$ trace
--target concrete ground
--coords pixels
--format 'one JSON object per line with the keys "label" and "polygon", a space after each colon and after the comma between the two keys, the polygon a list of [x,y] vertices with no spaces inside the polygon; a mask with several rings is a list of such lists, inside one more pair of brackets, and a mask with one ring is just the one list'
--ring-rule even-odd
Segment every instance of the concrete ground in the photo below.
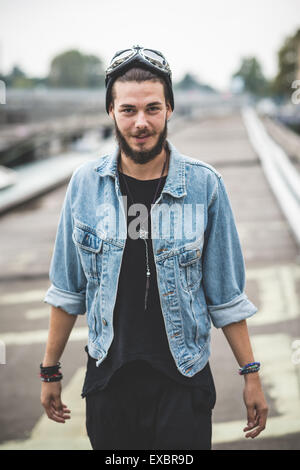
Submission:
{"label": "concrete ground", "polygon": [[[246,265],[246,293],[260,311],[247,321],[255,356],[262,364],[260,375],[270,410],[266,430],[254,440],[245,439],[243,431],[247,417],[243,399],[243,379],[237,373],[238,365],[221,330],[212,328],[212,351],[210,362],[217,390],[217,400],[213,415],[213,449],[260,450],[287,450],[300,449],[300,365],[293,362],[297,350],[292,347],[293,342],[300,339],[300,267],[299,250],[262,170],[258,157],[252,150],[240,113],[205,119],[196,119],[185,124],[173,134],[170,140],[181,152],[211,164],[222,174],[233,207]],[[85,403],[80,396],[85,373],[86,355],[84,351],[87,335],[85,316],[78,319],[62,358],[64,372],[62,400],[72,410],[72,419],[64,424],[54,423],[46,417],[40,404],[39,364],[44,354],[50,308],[42,300],[49,285],[48,272],[59,214],[66,188],[64,186],[0,218],[1,267],[0,280],[1,340],[6,344],[6,365],[0,365],[1,382],[0,395],[0,449],[91,449],[85,430]]]}

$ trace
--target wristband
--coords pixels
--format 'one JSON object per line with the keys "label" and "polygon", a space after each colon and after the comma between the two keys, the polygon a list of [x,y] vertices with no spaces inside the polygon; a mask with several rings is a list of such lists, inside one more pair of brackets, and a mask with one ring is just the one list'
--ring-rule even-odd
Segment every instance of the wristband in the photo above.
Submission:
{"label": "wristband", "polygon": [[60,369],[61,367],[61,365],[59,361],[56,365],[52,366],[48,366],[44,367],[41,362],[40,366],[40,369],[42,373],[54,373]]}

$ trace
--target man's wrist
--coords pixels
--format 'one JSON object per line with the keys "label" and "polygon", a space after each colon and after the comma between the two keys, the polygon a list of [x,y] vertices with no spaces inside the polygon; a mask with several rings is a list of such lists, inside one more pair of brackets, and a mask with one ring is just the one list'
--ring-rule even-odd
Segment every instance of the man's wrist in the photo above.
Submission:
{"label": "man's wrist", "polygon": [[56,382],[62,380],[63,376],[63,375],[60,370],[62,365],[58,362],[56,365],[52,366],[44,366],[41,362],[40,367],[40,377],[43,383],[44,382]]}
{"label": "man's wrist", "polygon": [[42,362],[42,366],[45,367],[52,367],[57,365],[60,359],[59,355],[54,353],[47,353],[44,357]]}
{"label": "man's wrist", "polygon": [[250,382],[258,382],[260,381],[259,372],[252,372],[254,373],[249,373],[244,375],[245,383]]}
{"label": "man's wrist", "polygon": [[57,365],[58,361],[43,361],[42,364],[43,367],[53,367]]}

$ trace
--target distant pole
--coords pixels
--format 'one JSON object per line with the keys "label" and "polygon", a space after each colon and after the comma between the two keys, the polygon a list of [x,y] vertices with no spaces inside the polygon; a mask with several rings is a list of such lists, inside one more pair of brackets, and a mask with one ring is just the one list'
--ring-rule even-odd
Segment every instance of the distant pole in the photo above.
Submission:
{"label": "distant pole", "polygon": [[[6,86],[5,82],[1,79],[0,80],[0,105],[6,104]],[[4,75],[4,71],[2,69],[2,43],[0,40],[0,76],[3,75]]]}
{"label": "distant pole", "polygon": [[296,79],[299,80],[300,80],[300,36],[298,39],[297,37],[296,48]]}
{"label": "distant pole", "polygon": [[4,70],[3,72],[2,65],[3,65],[2,62],[3,59],[2,54],[3,50],[2,52],[2,43],[0,39],[0,75],[4,75]]}

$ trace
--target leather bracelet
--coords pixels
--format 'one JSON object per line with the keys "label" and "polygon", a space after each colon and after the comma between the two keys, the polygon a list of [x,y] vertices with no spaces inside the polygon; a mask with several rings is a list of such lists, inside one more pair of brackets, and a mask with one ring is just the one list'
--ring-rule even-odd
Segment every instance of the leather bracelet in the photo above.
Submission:
{"label": "leather bracelet", "polygon": [[46,366],[44,367],[41,362],[40,367],[41,373],[49,374],[54,373],[60,369],[61,368],[61,364],[59,361],[56,365],[52,366]]}

